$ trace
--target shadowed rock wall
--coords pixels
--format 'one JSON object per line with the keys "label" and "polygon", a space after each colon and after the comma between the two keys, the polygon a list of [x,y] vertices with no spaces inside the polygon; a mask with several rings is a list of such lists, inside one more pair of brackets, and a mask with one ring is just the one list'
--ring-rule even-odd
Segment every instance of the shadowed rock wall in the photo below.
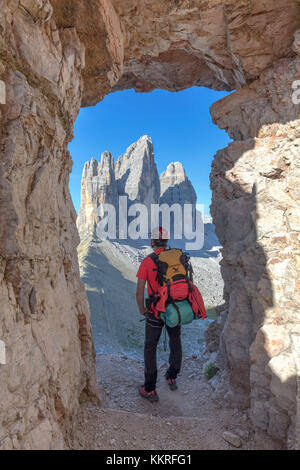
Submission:
{"label": "shadowed rock wall", "polygon": [[285,442],[291,447],[296,446],[296,427],[299,422],[297,407],[299,396],[299,333],[299,280],[300,268],[298,260],[299,248],[300,213],[299,208],[300,158],[300,106],[292,102],[292,85],[300,71],[300,58],[281,60],[262,74],[258,80],[213,105],[211,111],[213,119],[221,128],[225,128],[234,140],[227,148],[218,152],[212,165],[211,184],[213,191],[212,213],[219,239],[223,246],[222,275],[225,281],[225,299],[228,305],[228,316],[222,335],[222,349],[227,361],[233,395],[229,398],[251,409],[251,417],[254,424],[267,432],[273,437]]}

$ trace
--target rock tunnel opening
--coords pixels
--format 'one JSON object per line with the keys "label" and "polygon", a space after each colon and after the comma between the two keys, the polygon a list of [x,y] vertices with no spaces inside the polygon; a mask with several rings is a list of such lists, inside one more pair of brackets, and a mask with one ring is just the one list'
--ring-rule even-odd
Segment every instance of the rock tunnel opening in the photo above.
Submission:
{"label": "rock tunnel opening", "polygon": [[[203,230],[204,242],[196,251],[190,251],[193,263],[195,281],[203,295],[209,318],[204,325],[198,324],[194,333],[190,327],[183,336],[183,348],[186,355],[199,355],[204,349],[204,333],[210,321],[216,318],[215,308],[223,303],[223,283],[219,267],[220,257],[220,244],[215,234],[209,211],[211,200],[209,177],[213,156],[217,150],[229,143],[228,135],[212,124],[209,110],[212,103],[228,94],[201,88],[194,88],[182,92],[172,93],[161,90],[146,94],[136,93],[132,90],[113,93],[95,107],[82,109],[75,124],[74,138],[69,148],[74,164],[70,179],[70,190],[77,214],[77,224],[81,240],[78,250],[80,269],[90,306],[92,328],[96,351],[106,350],[143,356],[144,325],[140,325],[135,302],[135,276],[140,262],[148,253],[151,240],[115,240],[113,244],[97,244],[98,235],[92,236],[99,213],[99,204],[112,203],[116,209],[119,203],[118,198],[112,196],[121,180],[116,173],[121,159],[127,159],[126,168],[121,171],[126,181],[122,190],[131,201],[136,200],[142,204],[167,204],[169,208],[174,204],[198,204],[204,212],[205,225],[197,228],[199,232]],[[105,157],[105,150],[111,151],[109,168],[99,161]],[[169,246],[184,248],[187,244],[182,240],[171,240]],[[168,355],[163,352],[160,344],[160,361]],[[157,187],[158,195],[152,190]],[[126,312],[123,307],[125,299]]]}
{"label": "rock tunnel opening", "polygon": [[[257,107],[266,105],[267,90],[260,94],[263,87],[270,88],[274,70],[268,70],[257,84],[258,90],[245,88],[221,100],[212,106],[212,115],[215,123],[226,130],[234,141],[225,149],[218,151],[212,164],[211,185],[213,191],[212,212],[217,228],[217,234],[223,246],[223,258],[221,270],[225,285],[224,297],[225,307],[221,313],[218,324],[213,324],[208,330],[206,337],[208,351],[221,372],[214,386],[214,396],[231,404],[236,403],[243,409],[250,409],[250,416],[257,429],[258,442],[266,431],[278,448],[288,438],[291,446],[295,445],[295,433],[296,419],[287,420],[286,415],[287,410],[282,401],[282,393],[290,397],[287,402],[291,414],[295,408],[295,391],[297,374],[294,363],[288,362],[288,380],[280,379],[284,374],[281,359],[274,358],[277,341],[283,346],[279,338],[283,332],[278,330],[277,319],[275,327],[270,325],[267,319],[274,311],[278,312],[274,299],[274,279],[261,230],[262,207],[265,207],[264,195],[270,185],[282,185],[281,175],[284,170],[278,160],[277,151],[272,135],[279,130],[278,137],[282,139],[279,154],[285,154],[285,149],[290,147],[281,126],[288,125],[290,129],[294,129],[297,112],[289,103],[286,110],[289,115],[286,123],[278,124],[278,117],[264,107],[265,117],[272,129],[261,126],[261,117],[258,118]],[[298,65],[292,64],[290,70],[287,62],[279,64],[276,76],[280,75],[287,90],[291,90],[291,78],[295,76]],[[261,155],[268,156],[267,161],[262,162]],[[258,160],[263,167],[257,172]],[[284,262],[282,258],[276,260],[275,264]],[[271,135],[263,134],[269,131]]]}

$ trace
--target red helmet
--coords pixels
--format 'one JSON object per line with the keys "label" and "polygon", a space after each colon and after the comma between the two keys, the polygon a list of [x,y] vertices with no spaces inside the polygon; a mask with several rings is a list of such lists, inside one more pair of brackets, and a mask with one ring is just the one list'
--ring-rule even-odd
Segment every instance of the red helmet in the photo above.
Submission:
{"label": "red helmet", "polygon": [[169,240],[169,237],[168,232],[162,227],[160,226],[152,230],[151,237],[152,240]]}

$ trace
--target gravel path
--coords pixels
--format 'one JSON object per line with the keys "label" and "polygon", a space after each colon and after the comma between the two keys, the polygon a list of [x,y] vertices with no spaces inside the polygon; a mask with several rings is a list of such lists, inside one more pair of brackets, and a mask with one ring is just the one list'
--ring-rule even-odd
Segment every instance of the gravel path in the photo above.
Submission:
{"label": "gravel path", "polygon": [[[143,362],[125,356],[109,355],[97,355],[97,370],[99,378],[99,388],[102,407],[86,404],[82,406],[78,426],[78,432],[72,446],[75,449],[136,450],[146,449],[151,450],[205,450],[234,450],[238,444],[240,449],[248,449],[254,446],[251,441],[252,432],[247,415],[212,401],[211,397],[212,389],[201,372],[202,366],[201,360],[196,358],[184,358],[182,371],[178,379],[179,390],[171,392],[164,380],[164,373],[168,364],[162,364],[159,370],[159,378],[157,388],[160,399],[158,403],[151,404],[137,394],[137,386],[143,382]],[[235,445],[230,444],[225,438],[230,438]]]}

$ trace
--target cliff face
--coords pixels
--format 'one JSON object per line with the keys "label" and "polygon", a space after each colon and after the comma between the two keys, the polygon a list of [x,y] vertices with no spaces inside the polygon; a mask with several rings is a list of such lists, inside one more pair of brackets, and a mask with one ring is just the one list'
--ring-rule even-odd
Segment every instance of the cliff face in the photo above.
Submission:
{"label": "cliff face", "polygon": [[84,232],[87,234],[92,234],[98,221],[98,217],[105,214],[98,213],[98,209],[103,204],[111,204],[117,207],[118,205],[118,195],[117,186],[115,178],[114,165],[114,160],[111,152],[105,151],[101,156],[101,160],[99,163],[93,158],[85,164],[83,171],[81,183],[81,208],[77,220],[77,225],[79,232]]}
{"label": "cliff face", "polygon": [[234,142],[216,155],[212,173],[213,203],[212,210],[218,236],[224,247],[223,273],[229,312],[221,342],[227,360],[234,399],[250,407],[253,424],[291,447],[299,447],[299,412],[296,408],[299,367],[299,255],[298,250],[299,238],[299,104],[292,100],[294,82],[299,79],[299,33],[293,46],[293,34],[298,27],[298,2],[291,0],[259,1],[211,0],[204,2],[193,0],[142,1],[134,0],[93,0],[86,2],[75,0],[2,0],[0,20],[0,81],[5,84],[6,104],[0,104],[1,169],[0,174],[0,339],[6,343],[7,365],[1,365],[0,386],[0,448],[59,448],[64,446],[80,399],[97,394],[88,305],[79,276],[76,249],[79,239],[75,224],[75,214],[68,190],[68,176],[73,165],[66,146],[72,138],[73,126],[80,107],[95,104],[111,91],[133,87],[138,91],[148,91],[154,88],[178,90],[195,85],[238,91],[214,106],[212,112],[214,121],[232,135]]}
{"label": "cliff face", "polygon": [[171,206],[175,204],[191,204],[195,207],[197,200],[197,196],[192,184],[186,175],[184,168],[180,162],[171,163],[159,178],[154,156],[152,140],[147,136],[143,136],[129,147],[124,154],[120,156],[114,165],[112,153],[108,152],[103,153],[100,164],[93,158],[84,165],[81,186],[81,206],[77,221],[78,232],[83,236],[94,233],[97,223],[104,214],[102,204],[107,203],[114,205],[118,216],[119,204],[119,196],[126,196],[128,209],[132,203],[140,203],[148,207],[149,219],[149,225],[151,221],[151,204],[167,204]]}
{"label": "cliff face", "polygon": [[299,417],[297,410],[299,363],[299,264],[298,260],[300,219],[299,206],[299,155],[300,133],[299,106],[292,103],[292,84],[300,69],[300,58],[281,60],[261,75],[260,79],[213,105],[211,112],[214,121],[232,136],[234,142],[216,154],[211,173],[211,185],[213,192],[212,213],[218,237],[223,246],[222,274],[225,281],[225,299],[228,303],[228,316],[222,336],[222,347],[225,352],[230,370],[230,380],[235,394],[233,398],[250,407],[252,420],[257,427],[268,432],[271,436],[294,445],[299,429]]}
{"label": "cliff face", "polygon": [[[184,168],[180,162],[174,162],[169,164],[165,172],[163,172],[160,178],[161,195],[160,200],[160,204],[166,204],[170,207],[175,204],[181,206],[183,211],[185,205],[192,205],[191,218],[190,222],[187,221],[185,212],[182,212],[184,219],[183,234],[180,228],[178,235],[183,236],[192,233],[196,229],[195,221],[197,197],[194,187],[186,175]],[[170,222],[170,236],[176,238],[178,228],[174,222],[175,213],[171,213]],[[165,225],[163,219],[161,219],[161,223]]]}
{"label": "cliff face", "polygon": [[163,172],[160,178],[160,194],[161,192],[160,201],[161,204],[165,203],[171,205],[175,203],[182,205],[187,204],[191,204],[195,205],[197,201],[197,198],[195,190],[192,184],[186,175],[183,165],[179,162],[175,162],[170,164],[169,164],[165,172]]}
{"label": "cliff face", "polygon": [[148,207],[152,204],[158,203],[160,193],[159,178],[153,152],[153,145],[151,139],[147,136],[142,136],[138,142],[134,143],[127,149],[126,153],[120,156],[117,161],[115,167],[115,172],[119,195],[128,195],[129,202],[140,202],[144,204]]}

